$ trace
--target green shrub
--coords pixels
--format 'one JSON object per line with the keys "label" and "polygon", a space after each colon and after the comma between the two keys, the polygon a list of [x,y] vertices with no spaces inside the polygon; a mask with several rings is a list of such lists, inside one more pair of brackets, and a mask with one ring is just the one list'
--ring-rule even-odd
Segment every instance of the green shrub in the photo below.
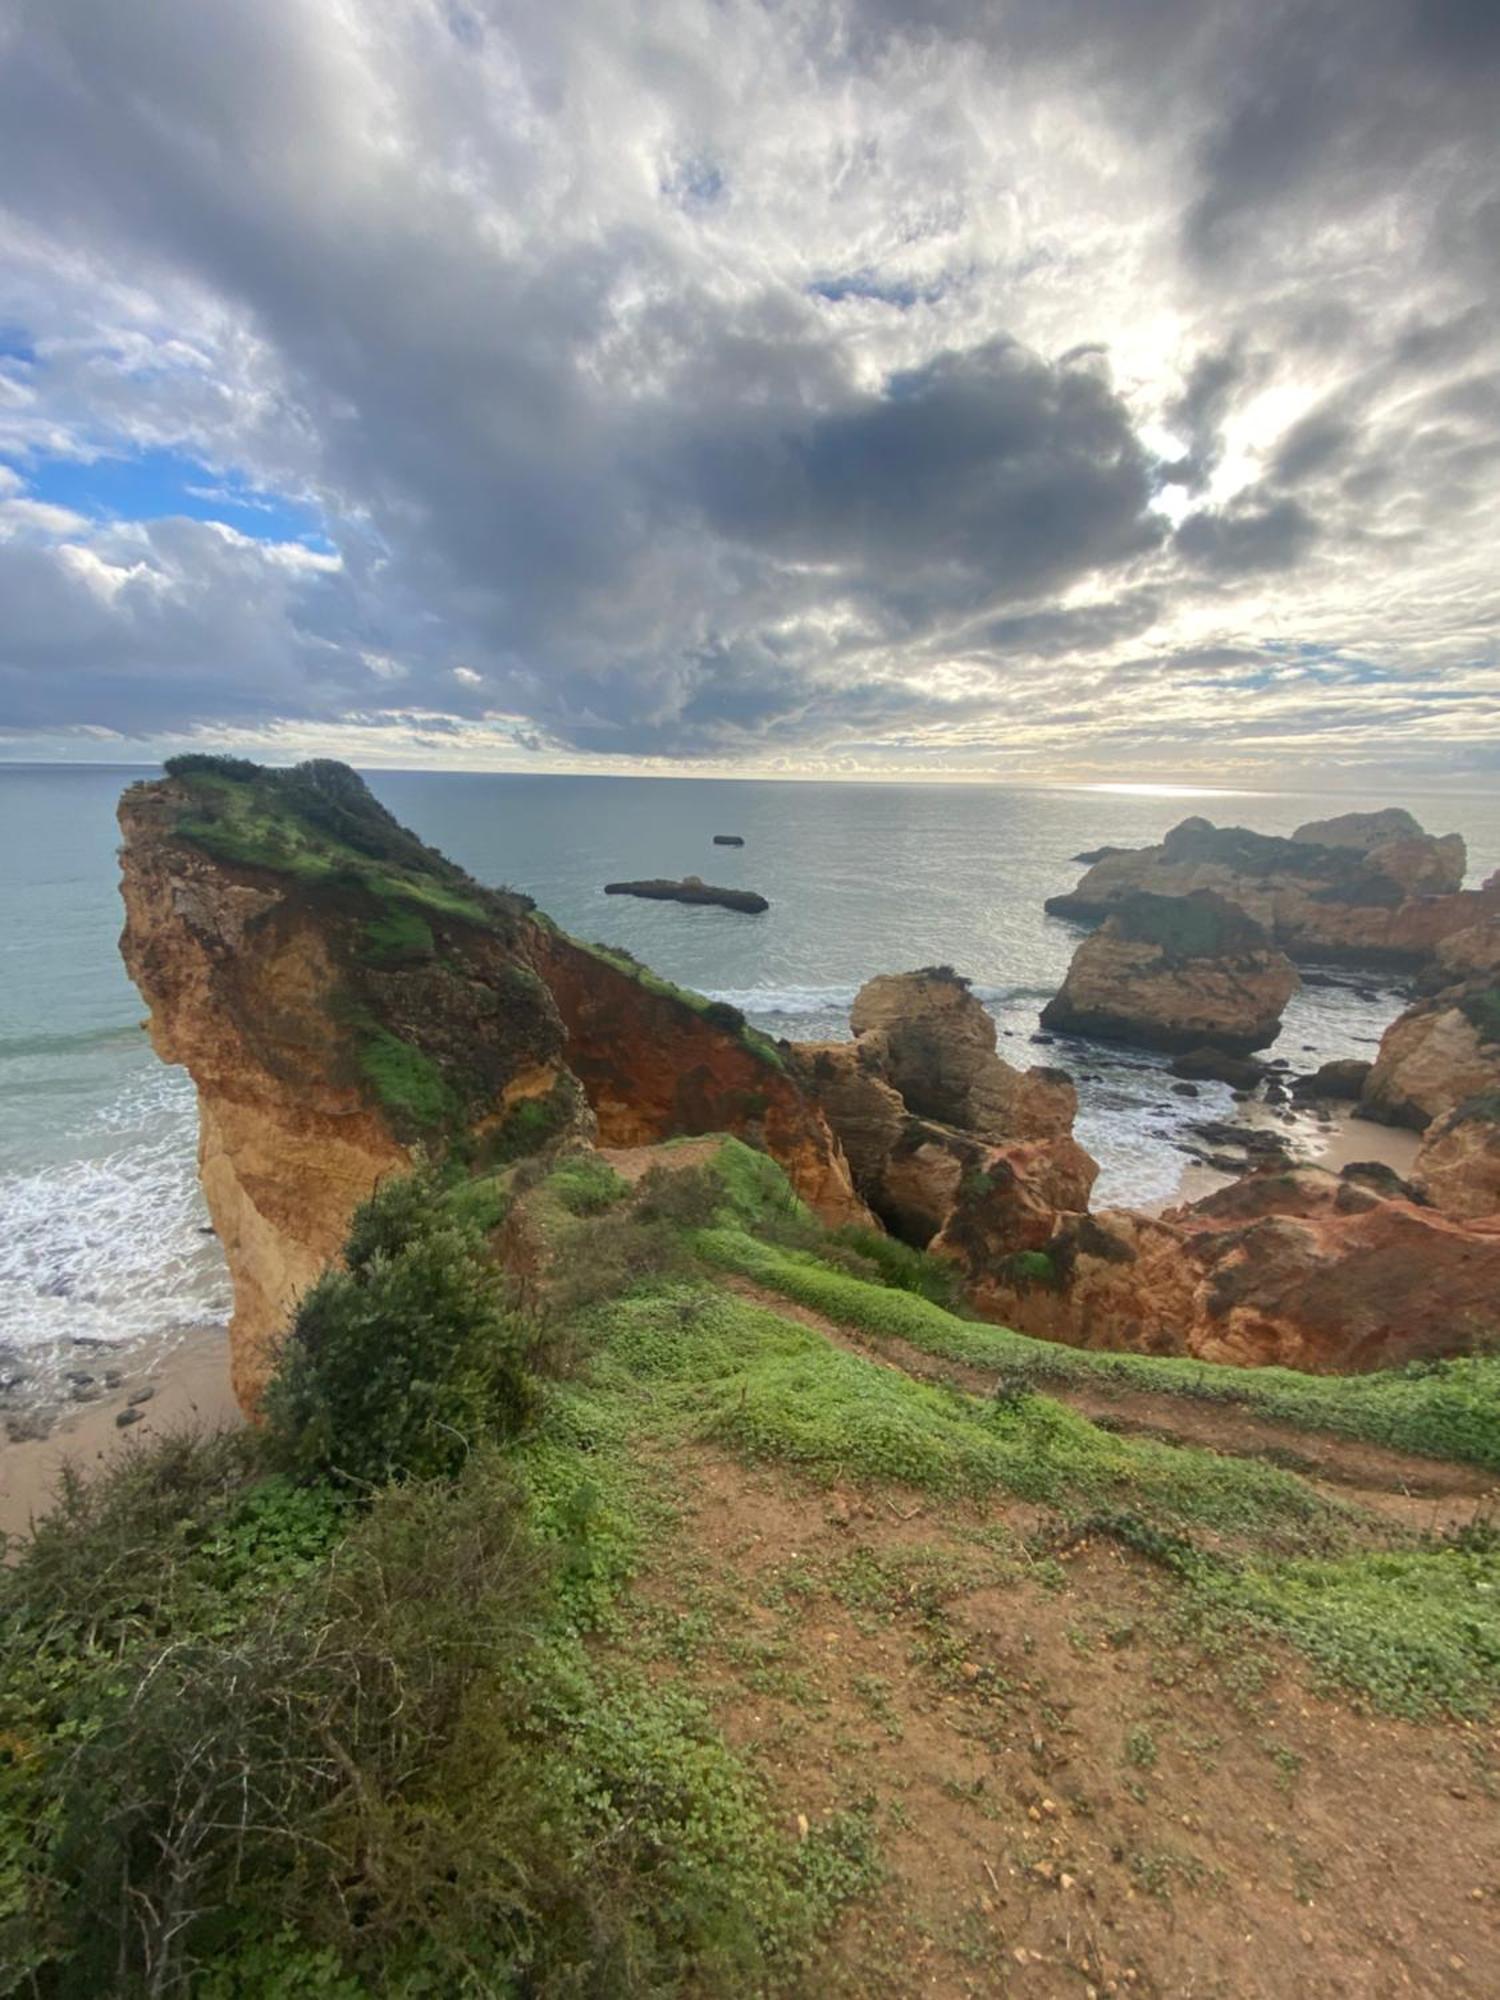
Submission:
{"label": "green shrub", "polygon": [[413,1176],[386,1182],[355,1216],[343,1268],[328,1271],[302,1299],[264,1402],[268,1438],[279,1461],[298,1472],[320,1472],[363,1484],[453,1472],[483,1439],[516,1431],[531,1409],[531,1393],[522,1362],[524,1335],[502,1303],[499,1273],[484,1255],[481,1233],[472,1221],[442,1205],[434,1171],[423,1167]]}
{"label": "green shrub", "polygon": [[455,1115],[456,1102],[438,1064],[421,1049],[382,1028],[372,1027],[365,1030],[358,1043],[358,1057],[361,1074],[398,1125],[407,1134],[433,1133],[448,1124]]}
{"label": "green shrub", "polygon": [[547,1177],[546,1185],[550,1194],[573,1216],[582,1218],[602,1214],[625,1198],[629,1192],[629,1183],[605,1161],[592,1154],[582,1154],[564,1161]]}
{"label": "green shrub", "polygon": [[165,760],[163,768],[167,776],[175,778],[190,777],[196,774],[215,776],[235,782],[248,783],[266,775],[263,767],[247,759],[226,754],[189,752],[176,755]]}
{"label": "green shrub", "polygon": [[637,1213],[642,1220],[666,1222],[680,1228],[696,1228],[706,1226],[714,1220],[729,1196],[723,1176],[710,1164],[674,1170],[664,1165],[653,1165],[642,1179],[636,1205]]}

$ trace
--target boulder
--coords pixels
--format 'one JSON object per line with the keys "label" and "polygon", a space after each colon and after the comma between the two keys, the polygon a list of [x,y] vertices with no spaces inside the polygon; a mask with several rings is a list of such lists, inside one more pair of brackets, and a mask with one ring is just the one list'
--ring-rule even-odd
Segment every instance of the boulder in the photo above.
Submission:
{"label": "boulder", "polygon": [[1103,925],[1078,946],[1062,989],[1042,1012],[1042,1025],[1049,1030],[1185,1051],[1208,1045],[1242,1054],[1271,1042],[1279,1031],[1282,1012],[1298,985],[1297,971],[1256,922],[1236,906],[1210,891],[1179,898],[1140,893],[1126,898]]}
{"label": "boulder", "polygon": [[1353,1102],[1360,1098],[1373,1066],[1370,1062],[1357,1059],[1336,1059],[1324,1063],[1310,1076],[1299,1078],[1292,1088],[1299,1098],[1311,1097]]}
{"label": "boulder", "polygon": [[1440,988],[1473,979],[1486,979],[1500,984],[1500,913],[1441,940],[1436,951],[1436,972]]}
{"label": "boulder", "polygon": [[1466,982],[1413,1004],[1387,1029],[1360,1097],[1360,1116],[1419,1130],[1464,1101],[1500,1089],[1500,985],[1486,978]]}
{"label": "boulder", "polygon": [[882,1070],[911,1112],[995,1143],[1070,1133],[1077,1106],[1075,1086],[1064,1072],[1043,1066],[1020,1072],[998,1056],[995,1022],[964,980],[944,966],[911,973],[876,976],[859,990],[850,1017],[856,1039],[877,1049]]}
{"label": "boulder", "polygon": [[1450,1216],[1473,1219],[1500,1216],[1500,1093],[1499,1089],[1466,1100],[1434,1120],[1426,1130],[1412,1171],[1417,1190],[1434,1206]]}
{"label": "boulder", "polygon": [[715,834],[713,838],[713,844],[717,846],[730,847],[743,847],[745,843],[743,836],[731,834]]}
{"label": "boulder", "polygon": [[[1090,867],[1073,892],[1047,900],[1051,914],[1084,921],[1100,920],[1136,891],[1181,897],[1208,888],[1232,902],[1263,925],[1277,945],[1296,958],[1362,960],[1420,967],[1430,961],[1442,940],[1500,912],[1500,879],[1475,892],[1461,889],[1466,862],[1464,843],[1458,835],[1428,836],[1406,813],[1345,816],[1333,822],[1311,822],[1289,840],[1239,828],[1217,828],[1200,816],[1183,821],[1155,847],[1106,853]],[[1311,836],[1331,826],[1335,837],[1326,841]]]}

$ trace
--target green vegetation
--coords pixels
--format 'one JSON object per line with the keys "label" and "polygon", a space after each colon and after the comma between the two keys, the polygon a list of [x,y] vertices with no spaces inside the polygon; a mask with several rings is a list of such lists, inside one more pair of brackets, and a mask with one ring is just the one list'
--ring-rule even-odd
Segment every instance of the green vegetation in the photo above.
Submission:
{"label": "green vegetation", "polygon": [[1352,1377],[1311,1376],[1280,1368],[1241,1369],[1184,1359],[1074,1350],[987,1324],[963,1320],[922,1298],[884,1288],[833,1269],[808,1250],[750,1237],[744,1228],[720,1227],[700,1234],[696,1247],[705,1258],[868,1334],[900,1340],[935,1356],[1033,1382],[1087,1382],[1237,1405],[1252,1415],[1310,1430],[1323,1430],[1426,1456],[1473,1463],[1500,1472],[1500,1357],[1486,1355],[1412,1364],[1403,1369]]}
{"label": "green vegetation", "polygon": [[[321,759],[286,770],[265,769],[239,759],[190,756],[169,760],[166,771],[186,787],[191,802],[176,823],[178,836],[231,863],[270,869],[311,885],[365,890],[383,906],[409,904],[488,928],[513,919],[525,900],[485,889],[399,824],[345,765]],[[374,921],[389,924],[388,913]]]}
{"label": "green vegetation", "polygon": [[419,1136],[447,1126],[456,1114],[457,1104],[438,1064],[421,1049],[380,1027],[369,1026],[359,1035],[358,1056],[361,1075],[392,1115],[402,1133]]}
{"label": "green vegetation", "polygon": [[1491,1044],[1500,1043],[1500,986],[1490,985],[1461,994],[1457,1004],[1476,1031],[1481,1042]]}
{"label": "green vegetation", "polygon": [[394,1479],[451,1475],[484,1440],[515,1433],[531,1409],[531,1391],[522,1366],[523,1332],[502,1304],[479,1230],[440,1200],[431,1169],[380,1188],[355,1217],[342,1268],[327,1271],[301,1301],[265,1403],[267,1439],[273,1458],[302,1476],[311,1473],[366,1488]]}
{"label": "green vegetation", "polygon": [[[594,1155],[521,1164],[468,1181],[428,1168],[387,1184],[354,1217],[343,1262],[302,1300],[256,1433],[147,1446],[106,1478],[66,1484],[60,1508],[0,1580],[0,1990],[52,1997],[190,1991],[221,2000],[485,1993],[550,2000],[821,1990],[820,1953],[842,1909],[881,1881],[876,1813],[850,1794],[796,1824],[752,1757],[730,1749],[691,1670],[714,1636],[711,1597],[677,1614],[674,1588],[694,1560],[695,1454],[779,1480],[798,1519],[816,1490],[864,1494],[875,1519],[909,1520],[911,1497],[967,1537],[958,1554],[854,1540],[825,1566],[850,1617],[911,1615],[914,1666],[998,1709],[1012,1685],[942,1610],[962,1567],[1046,1599],[1067,1586],[1056,1552],[1110,1537],[1184,1645],[1236,1658],[1258,1634],[1296,1647],[1317,1676],[1400,1713],[1483,1713],[1500,1693],[1500,1556],[1485,1530],[1435,1542],[1327,1498],[1283,1468],[1117,1435],[1034,1390],[1043,1345],[956,1317],[931,1299],[939,1276],[917,1257],[821,1233],[766,1157],[728,1140],[710,1163],[655,1170],[634,1190]],[[1005,1370],[1007,1394],[985,1398],[911,1379],[724,1285],[730,1267],[846,1323]],[[1388,1384],[1409,1424],[1455,1404],[1422,1401],[1429,1374],[1325,1384],[1284,1376],[1283,1402]],[[508,1214],[528,1248],[523,1287],[487,1255],[486,1233]],[[746,1686],[797,1685],[791,1666],[751,1638],[736,1673]],[[891,1674],[853,1681],[866,1721],[896,1741]],[[1138,1362],[1126,1379],[1205,1394],[1183,1364]],[[1124,1739],[1124,1761],[1160,1785],[1155,1737],[1139,1726]],[[808,1581],[796,1553],[762,1578],[786,1605]],[[1055,1374],[1118,1359],[1050,1353]]]}
{"label": "green vegetation", "polygon": [[1236,906],[1207,891],[1185,896],[1161,896],[1148,891],[1136,891],[1121,901],[1113,916],[1125,938],[1158,946],[1173,960],[1237,953],[1265,947],[1268,941],[1261,927]]}
{"label": "green vegetation", "polygon": [[366,922],[363,928],[364,955],[375,965],[386,966],[423,962],[432,958],[435,951],[435,940],[430,926],[420,914],[408,908],[388,906],[380,915]]}

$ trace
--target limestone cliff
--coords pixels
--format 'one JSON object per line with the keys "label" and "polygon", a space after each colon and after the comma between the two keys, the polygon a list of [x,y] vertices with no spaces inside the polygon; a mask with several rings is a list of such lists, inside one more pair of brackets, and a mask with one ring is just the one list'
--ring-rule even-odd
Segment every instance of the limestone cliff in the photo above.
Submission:
{"label": "limestone cliff", "polygon": [[1500,984],[1491,976],[1461,982],[1411,1006],[1385,1031],[1375,1062],[1361,1092],[1361,1114],[1378,1121],[1422,1129],[1466,1099],[1500,1092]]}
{"label": "limestone cliff", "polygon": [[1500,1216],[1500,1088],[1465,1099],[1433,1121],[1425,1131],[1412,1172],[1413,1183],[1427,1201],[1449,1215],[1468,1220]]}
{"label": "limestone cliff", "polygon": [[150,1031],[160,1055],[187,1068],[199,1092],[201,1178],[234,1285],[232,1341],[236,1396],[253,1409],[296,1300],[342,1246],[352,1209],[417,1147],[497,1163],[595,1132],[620,1145],[723,1129],[766,1147],[825,1221],[869,1220],[823,1112],[798,1087],[777,1047],[748,1030],[736,1014],[671,987],[624,957],[582,947],[535,913],[528,898],[483,888],[397,823],[346,766],[322,763],[274,773],[232,759],[185,759],[167,779],[130,788],[121,803],[125,964],[150,1007]]}
{"label": "limestone cliff", "polygon": [[1156,847],[1103,853],[1071,892],[1049,899],[1045,908],[1053,915],[1090,921],[1105,918],[1127,897],[1139,891],[1174,897],[1210,889],[1262,924],[1276,944],[1295,958],[1345,958],[1417,966],[1428,963],[1444,939],[1500,912],[1500,883],[1492,881],[1476,892],[1461,889],[1467,856],[1459,835],[1428,836],[1402,813],[1399,827],[1385,815],[1351,815],[1335,821],[1310,823],[1289,840],[1240,828],[1217,828],[1198,816],[1180,823]]}
{"label": "limestone cliff", "polygon": [[555,1005],[523,953],[525,905],[478,889],[392,822],[351,772],[318,764],[290,774],[236,774],[234,766],[188,764],[179,776],[129,789],[120,805],[125,964],[150,1008],[149,1028],[158,1054],[187,1068],[198,1090],[202,1185],[234,1282],[232,1346],[235,1394],[247,1409],[254,1407],[294,1301],[342,1246],[351,1210],[420,1143],[439,1150],[461,1139],[500,1156],[586,1122],[586,1108],[563,1059],[564,1027]]}
{"label": "limestone cliff", "polygon": [[1139,892],[1124,898],[1104,924],[1078,945],[1062,988],[1041,1013],[1042,1025],[1052,1030],[1180,1051],[1214,1047],[1242,1055],[1271,1043],[1279,1031],[1282,1013],[1300,983],[1290,960],[1272,944],[1261,926],[1233,903],[1211,891],[1200,890],[1179,898]]}

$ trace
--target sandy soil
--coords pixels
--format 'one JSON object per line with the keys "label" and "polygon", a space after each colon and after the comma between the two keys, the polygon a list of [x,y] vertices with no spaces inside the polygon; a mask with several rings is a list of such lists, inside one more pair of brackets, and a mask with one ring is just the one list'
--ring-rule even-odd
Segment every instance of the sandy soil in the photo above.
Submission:
{"label": "sandy soil", "polygon": [[[25,1537],[33,1518],[45,1513],[65,1462],[90,1470],[169,1429],[194,1427],[207,1430],[236,1425],[243,1421],[230,1389],[228,1334],[224,1327],[207,1327],[191,1332],[152,1368],[126,1369],[122,1385],[60,1420],[45,1439],[0,1443],[0,1534]],[[140,1413],[122,1426],[117,1420],[130,1409]],[[149,1390],[147,1400],[131,1402]]]}
{"label": "sandy soil", "polygon": [[[1315,1115],[1299,1111],[1291,1124],[1284,1123],[1273,1108],[1256,1103],[1236,1107],[1235,1124],[1285,1131],[1295,1154],[1306,1164],[1317,1165],[1335,1173],[1355,1162],[1381,1162],[1403,1177],[1409,1176],[1420,1142],[1417,1133],[1356,1118],[1350,1105],[1325,1105],[1326,1122]],[[1146,1206],[1145,1212],[1154,1213],[1202,1199],[1236,1177],[1194,1161],[1187,1161],[1178,1188],[1166,1200]]]}

